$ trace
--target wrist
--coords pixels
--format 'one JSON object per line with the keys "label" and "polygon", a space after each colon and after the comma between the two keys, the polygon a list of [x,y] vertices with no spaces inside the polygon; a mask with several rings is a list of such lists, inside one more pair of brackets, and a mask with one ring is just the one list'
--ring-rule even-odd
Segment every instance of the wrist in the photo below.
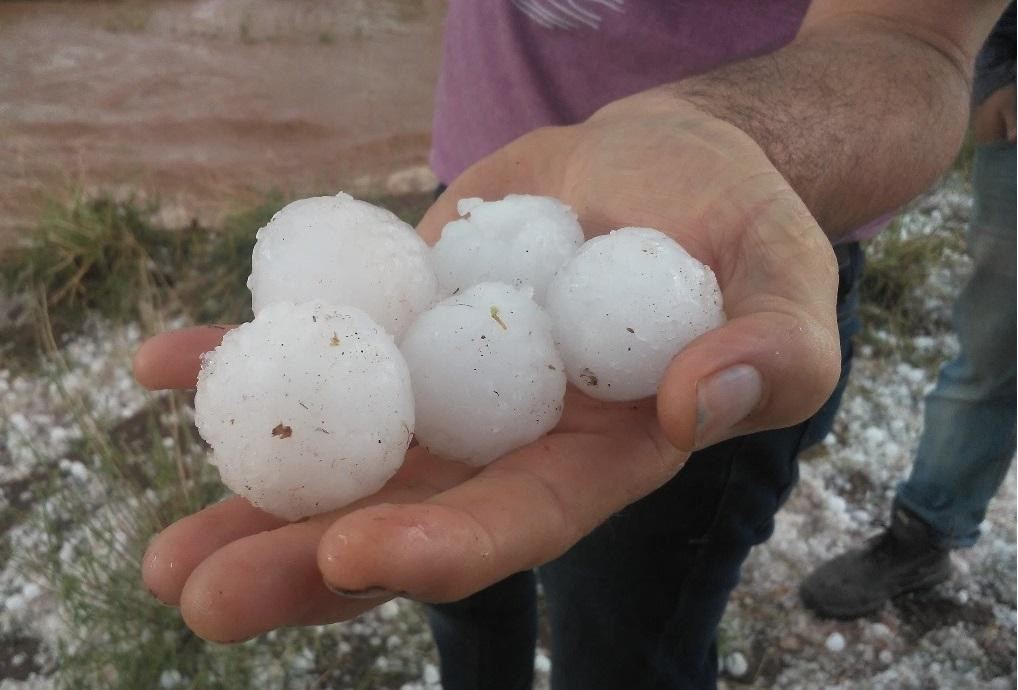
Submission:
{"label": "wrist", "polygon": [[707,228],[708,233],[695,233],[699,243],[703,234],[716,237],[750,225],[776,201],[792,200],[808,214],[800,199],[762,147],[749,133],[693,102],[675,95],[673,87],[661,87],[613,102],[574,128],[577,134],[564,179],[564,193],[587,220],[588,234],[600,234],[613,228],[613,217],[603,217],[610,198],[612,210],[630,217],[629,225],[649,225],[672,235],[687,232],[676,223]]}

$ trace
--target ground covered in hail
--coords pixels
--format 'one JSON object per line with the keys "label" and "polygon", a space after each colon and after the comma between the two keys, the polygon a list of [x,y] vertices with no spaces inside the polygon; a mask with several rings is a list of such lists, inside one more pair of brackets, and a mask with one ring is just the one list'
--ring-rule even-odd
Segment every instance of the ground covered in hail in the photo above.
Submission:
{"label": "ground covered in hail", "polygon": [[[206,644],[189,633],[173,610],[154,604],[138,579],[138,560],[151,533],[173,518],[220,495],[221,488],[203,460],[204,449],[194,434],[189,396],[144,394],[129,376],[129,358],[148,326],[95,316],[66,336],[43,337],[38,357],[5,357],[0,381],[0,690],[64,686],[181,688],[388,688],[409,690],[439,687],[437,661],[420,605],[397,599],[350,623],[276,632],[230,648]],[[815,565],[879,532],[887,522],[895,483],[907,473],[921,428],[923,395],[933,386],[938,365],[957,351],[949,320],[951,302],[968,271],[961,238],[971,202],[963,177],[956,173],[915,204],[866,250],[871,263],[864,291],[864,330],[859,339],[852,380],[832,435],[802,459],[800,483],[779,515],[774,537],[751,554],[720,630],[721,684],[729,688],[1009,688],[1015,685],[1016,596],[1015,469],[991,506],[977,546],[953,554],[954,574],[948,582],[928,592],[899,598],[876,614],[854,622],[824,621],[804,610],[797,598],[797,584]],[[552,659],[544,634],[534,662],[539,687],[546,687]],[[169,313],[162,324],[181,324],[188,319]]]}

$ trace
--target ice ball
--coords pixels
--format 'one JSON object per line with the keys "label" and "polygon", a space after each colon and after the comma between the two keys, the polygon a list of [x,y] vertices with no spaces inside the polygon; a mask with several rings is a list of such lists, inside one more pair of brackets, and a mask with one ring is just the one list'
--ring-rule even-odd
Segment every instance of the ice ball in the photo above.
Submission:
{"label": "ice ball", "polygon": [[695,338],[725,322],[721,292],[712,270],[692,257],[675,241],[655,229],[629,227],[589,240],[558,272],[548,290],[547,308],[553,322],[556,342],[570,382],[592,397],[612,401],[635,400],[655,394],[662,375],[673,357]]}
{"label": "ice ball", "polygon": [[427,246],[412,228],[389,211],[340,193],[333,197],[314,197],[293,202],[282,209],[258,233],[252,259],[252,272],[248,280],[255,314],[276,301],[299,303],[314,300],[354,306],[364,311],[385,329],[398,338],[420,312],[432,305],[436,298],[437,283]]}
{"label": "ice ball", "polygon": [[528,285],[534,289],[534,301],[542,304],[549,283],[557,270],[583,243],[583,233],[575,214],[568,205],[551,197],[524,195],[508,195],[503,200],[486,202],[476,198],[461,199],[456,208],[462,217],[447,224],[432,251],[433,260],[439,283],[439,294],[444,297],[483,282],[503,282],[518,288]]}
{"label": "ice ball", "polygon": [[253,321],[226,333],[221,345],[203,358],[195,401],[195,420],[201,436],[213,447],[212,463],[218,466],[222,480],[231,490],[274,515],[290,520],[338,508],[378,490],[400,468],[414,428],[413,394],[407,365],[390,336],[363,311],[350,307],[333,307],[318,301],[296,305],[277,302],[262,309]]}
{"label": "ice ball", "polygon": [[519,290],[503,283],[481,283],[444,300],[422,314],[407,332],[400,346],[411,371],[417,416],[416,437],[421,444],[439,457],[481,466],[545,434],[557,424],[562,412],[566,380],[562,362],[555,349],[548,315],[530,298],[530,289]]}

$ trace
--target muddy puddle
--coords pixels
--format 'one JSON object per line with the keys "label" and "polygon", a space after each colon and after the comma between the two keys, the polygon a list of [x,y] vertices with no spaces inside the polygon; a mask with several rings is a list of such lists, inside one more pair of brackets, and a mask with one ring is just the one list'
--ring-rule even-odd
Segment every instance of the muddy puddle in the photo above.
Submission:
{"label": "muddy puddle", "polygon": [[0,248],[10,245],[34,218],[43,199],[71,188],[133,190],[164,203],[168,222],[188,222],[193,215],[208,222],[271,191],[296,194],[385,186],[410,188],[430,184],[424,165],[428,146],[434,86],[439,60],[444,1],[434,0],[172,0],[161,2],[0,2]]}

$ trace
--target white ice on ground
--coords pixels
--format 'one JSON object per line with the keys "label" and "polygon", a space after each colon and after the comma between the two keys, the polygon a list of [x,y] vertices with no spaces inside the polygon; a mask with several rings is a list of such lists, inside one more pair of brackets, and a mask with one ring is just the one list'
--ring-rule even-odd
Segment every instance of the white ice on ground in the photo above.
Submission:
{"label": "white ice on ground", "polygon": [[379,616],[384,620],[394,620],[399,614],[399,603],[395,600],[391,600],[384,603],[378,607]]}
{"label": "white ice on ground", "polygon": [[447,224],[432,251],[432,255],[442,298],[484,282],[502,282],[518,288],[529,286],[533,288],[535,302],[543,305],[547,287],[556,272],[583,243],[583,232],[575,214],[569,206],[551,197],[510,194],[501,200],[485,202],[477,198],[465,198],[458,201],[457,210],[462,217]]}
{"label": "white ice on ground", "polygon": [[416,404],[418,442],[438,456],[479,466],[538,438],[554,427],[561,415],[566,382],[562,362],[555,350],[548,316],[530,297],[530,290],[522,291],[501,283],[483,283],[448,298],[420,316],[406,334],[400,347],[410,368]]}
{"label": "white ice on ground", "polygon": [[556,342],[566,367],[569,381],[589,396],[604,400],[634,400],[654,395],[665,370],[673,357],[695,338],[724,323],[721,292],[713,272],[665,234],[651,228],[623,228],[587,241],[572,259],[560,269],[549,288],[546,303],[554,325]]}
{"label": "white ice on ground", "polygon": [[843,651],[846,645],[846,642],[843,636],[837,632],[832,632],[827,638],[825,642],[826,648],[830,651],[836,653]]}
{"label": "white ice on ground", "polygon": [[739,678],[745,675],[748,671],[748,663],[744,655],[740,652],[734,652],[725,657],[724,664],[725,670],[734,677]]}
{"label": "white ice on ground", "polygon": [[258,233],[252,259],[252,272],[248,280],[255,315],[270,304],[283,301],[297,303],[318,300],[331,304],[354,306],[364,311],[397,339],[419,313],[433,304],[436,297],[437,282],[431,264],[428,247],[412,228],[389,211],[341,193],[333,197],[313,197],[293,202],[282,209]]}
{"label": "white ice on ground", "polygon": [[165,690],[171,690],[184,684],[184,679],[180,672],[175,669],[169,669],[161,673],[159,680],[159,687]]}
{"label": "white ice on ground", "polygon": [[538,648],[535,654],[534,670],[539,674],[543,674],[545,675],[550,673],[552,664],[551,660],[548,654],[545,650]]}
{"label": "white ice on ground", "polygon": [[427,684],[431,685],[439,683],[440,679],[438,668],[431,664],[426,664],[424,668],[423,679]]}
{"label": "white ice on ground", "polygon": [[361,310],[314,302],[297,305],[279,302],[263,309],[253,321],[227,333],[221,345],[203,359],[195,404],[197,430],[213,448],[213,463],[218,466],[224,484],[262,509],[289,520],[338,508],[379,489],[401,464],[414,426],[413,396],[406,364],[390,336]]}

